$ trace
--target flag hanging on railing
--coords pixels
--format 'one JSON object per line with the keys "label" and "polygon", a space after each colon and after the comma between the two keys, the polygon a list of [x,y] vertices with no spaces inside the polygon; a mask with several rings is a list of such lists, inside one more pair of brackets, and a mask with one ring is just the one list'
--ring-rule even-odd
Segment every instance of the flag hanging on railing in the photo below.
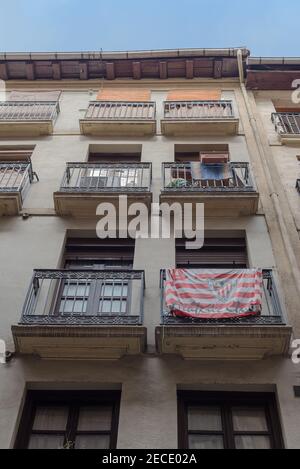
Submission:
{"label": "flag hanging on railing", "polygon": [[202,270],[180,269],[167,269],[166,274],[164,300],[168,312],[176,316],[199,318],[230,318],[261,314],[262,308],[263,278],[261,269],[223,270]]}

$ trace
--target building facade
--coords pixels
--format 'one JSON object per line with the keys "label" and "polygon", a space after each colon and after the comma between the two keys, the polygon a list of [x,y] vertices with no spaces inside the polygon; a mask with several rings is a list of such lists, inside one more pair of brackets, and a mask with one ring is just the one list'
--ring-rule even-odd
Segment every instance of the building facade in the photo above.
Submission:
{"label": "building facade", "polygon": [[[52,54],[0,54],[0,78],[5,82],[0,110],[0,280],[1,339],[6,347],[6,362],[0,366],[0,448],[77,448],[160,449],[191,448],[300,448],[299,364],[292,360],[293,341],[300,337],[299,294],[299,232],[298,153],[300,134],[299,104],[293,102],[292,82],[300,76],[299,62],[250,58],[247,49],[186,50],[116,53]],[[165,303],[166,269],[226,270],[261,269],[263,280],[262,313],[251,317],[186,319],[168,314]],[[120,226],[131,222],[137,202],[148,208],[159,202],[169,205],[204,203],[205,240],[201,250],[186,249],[185,239],[173,233],[170,237],[122,237]],[[115,209],[107,217],[119,216],[118,237],[102,239],[97,236],[104,202]],[[195,177],[193,166],[223,165],[231,176]],[[128,221],[120,202],[120,195],[132,211]],[[157,222],[165,215],[155,214]]]}

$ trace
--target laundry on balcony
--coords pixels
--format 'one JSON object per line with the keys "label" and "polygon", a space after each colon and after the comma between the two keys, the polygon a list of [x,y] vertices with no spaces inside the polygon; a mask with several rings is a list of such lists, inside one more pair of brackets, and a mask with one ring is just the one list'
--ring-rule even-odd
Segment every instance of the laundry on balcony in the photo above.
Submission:
{"label": "laundry on balcony", "polygon": [[175,316],[205,319],[210,318],[231,318],[242,317],[261,314],[262,308],[263,284],[262,269],[219,270],[167,269],[166,273],[165,290],[165,304],[169,313]]}
{"label": "laundry on balcony", "polygon": [[212,180],[216,181],[228,180],[233,177],[233,173],[230,164],[226,163],[211,163],[191,162],[191,172],[193,180]]}
{"label": "laundry on balcony", "polygon": [[186,180],[188,179],[180,178],[172,178],[171,182],[166,186],[169,188],[181,188],[186,187],[191,184]]}

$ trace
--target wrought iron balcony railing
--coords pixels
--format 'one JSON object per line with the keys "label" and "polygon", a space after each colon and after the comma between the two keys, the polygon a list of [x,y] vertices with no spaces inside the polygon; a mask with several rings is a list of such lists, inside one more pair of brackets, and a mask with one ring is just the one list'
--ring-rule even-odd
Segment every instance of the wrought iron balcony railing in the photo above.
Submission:
{"label": "wrought iron balcony railing", "polygon": [[22,202],[30,185],[33,181],[34,174],[32,170],[31,162],[2,162],[0,165],[0,195],[7,193],[19,192],[21,196]]}
{"label": "wrought iron balcony railing", "polygon": [[[164,191],[169,192],[207,192],[212,191],[227,192],[247,192],[256,191],[249,167],[249,163],[245,162],[231,162],[223,166],[226,170],[224,177],[220,176],[220,166],[223,164],[213,164],[207,165],[210,174],[209,179],[205,179],[205,175],[198,174],[198,175],[193,174],[193,169],[192,165],[196,164],[196,169],[198,169],[196,163],[163,163],[163,183]],[[218,176],[214,176],[215,171]],[[198,165],[200,169],[200,162]]]}
{"label": "wrought iron balcony railing", "polygon": [[299,135],[300,137],[300,113],[273,113],[272,116],[272,121],[278,134]]}
{"label": "wrought iron balcony railing", "polygon": [[150,191],[151,183],[151,163],[67,163],[66,169],[60,189],[63,192],[146,192]]}
{"label": "wrought iron balcony railing", "polygon": [[5,102],[0,102],[0,121],[43,121],[48,120],[55,121],[56,118],[59,112],[59,102],[40,102],[34,101],[30,102],[22,101],[7,101]]}
{"label": "wrought iron balcony railing", "polygon": [[262,314],[255,316],[251,316],[239,318],[225,319],[208,319],[186,318],[172,316],[166,309],[164,299],[164,287],[166,275],[166,271],[161,269],[161,323],[164,325],[176,326],[193,324],[198,325],[262,325],[282,325],[286,324],[282,307],[280,302],[273,271],[270,269],[263,269],[263,293]]}
{"label": "wrought iron balcony railing", "polygon": [[155,102],[134,102],[112,101],[91,101],[86,112],[84,119],[89,120],[134,120],[151,120],[155,119]]}
{"label": "wrought iron balcony railing", "polygon": [[166,101],[164,104],[164,119],[185,120],[211,120],[230,119],[235,118],[232,101],[227,101]]}
{"label": "wrought iron balcony railing", "polygon": [[20,324],[32,325],[141,325],[143,321],[144,275],[144,271],[138,270],[34,270],[34,272],[26,298],[22,313]]}

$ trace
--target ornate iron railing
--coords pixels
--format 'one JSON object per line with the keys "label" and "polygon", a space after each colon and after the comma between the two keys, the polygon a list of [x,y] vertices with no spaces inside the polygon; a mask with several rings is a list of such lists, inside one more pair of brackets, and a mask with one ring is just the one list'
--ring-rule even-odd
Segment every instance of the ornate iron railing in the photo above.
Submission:
{"label": "ornate iron railing", "polygon": [[144,277],[144,271],[140,270],[55,270],[35,270],[26,297],[20,322],[22,324],[49,325],[141,325],[143,321],[143,306],[145,282]]}
{"label": "ornate iron railing", "polygon": [[300,113],[273,113],[272,116],[272,121],[278,134],[285,134],[300,135]]}
{"label": "ornate iron railing", "polygon": [[[220,175],[214,179],[214,169],[216,169],[219,174],[219,165],[210,164],[209,166],[211,175],[209,179],[201,178],[203,177],[200,173],[200,161],[197,168],[197,163],[163,163],[163,190],[167,192],[202,192],[214,191],[229,192],[247,192],[255,191],[255,188],[248,162],[232,162],[224,165],[226,172],[223,179]],[[192,165],[196,165],[196,169],[199,169],[199,175],[193,174],[193,169]]]}
{"label": "ornate iron railing", "polygon": [[84,119],[89,120],[155,120],[155,102],[136,102],[114,101],[91,101],[88,106]]}
{"label": "ornate iron railing", "polygon": [[63,178],[60,189],[63,192],[138,192],[150,192],[152,175],[152,163],[67,163],[66,169]]}
{"label": "ornate iron railing", "polygon": [[20,192],[21,196],[22,202],[30,185],[33,181],[34,175],[31,164],[30,162],[2,162],[0,165],[0,195],[4,193]]}
{"label": "ornate iron railing", "polygon": [[54,121],[59,113],[59,102],[48,102],[28,101],[30,102],[22,101],[6,101],[4,102],[0,102],[0,121],[37,121],[50,120]]}
{"label": "ornate iron railing", "polygon": [[270,269],[263,269],[263,294],[262,313],[259,315],[246,317],[227,319],[207,319],[187,318],[183,318],[172,316],[165,307],[164,296],[164,286],[166,275],[166,271],[161,269],[161,278],[160,282],[161,288],[161,323],[164,325],[188,325],[192,324],[199,325],[266,325],[283,325],[286,323],[283,309],[279,297],[273,271]]}
{"label": "ornate iron railing", "polygon": [[168,101],[164,102],[164,118],[167,119],[182,120],[201,120],[203,119],[208,120],[231,119],[235,117],[234,114],[233,105],[232,101],[221,100],[223,101]]}

